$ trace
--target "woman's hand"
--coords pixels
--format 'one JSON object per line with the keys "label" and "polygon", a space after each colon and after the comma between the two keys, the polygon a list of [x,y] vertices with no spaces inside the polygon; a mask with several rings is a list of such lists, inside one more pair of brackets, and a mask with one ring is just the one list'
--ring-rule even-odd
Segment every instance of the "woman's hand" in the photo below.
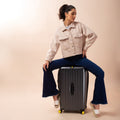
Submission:
{"label": "woman's hand", "polygon": [[83,56],[82,57],[86,56],[87,59],[86,52],[86,50],[83,50],[82,52]]}
{"label": "woman's hand", "polygon": [[46,65],[48,69],[49,65],[49,61],[47,59],[46,61],[43,65],[44,70],[46,71]]}

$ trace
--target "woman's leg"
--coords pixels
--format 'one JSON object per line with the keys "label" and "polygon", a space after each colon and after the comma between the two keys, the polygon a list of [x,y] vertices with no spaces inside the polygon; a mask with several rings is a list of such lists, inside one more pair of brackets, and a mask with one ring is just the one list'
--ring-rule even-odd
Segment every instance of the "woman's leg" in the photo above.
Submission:
{"label": "woman's leg", "polygon": [[75,65],[84,67],[86,69],[92,73],[96,76],[95,85],[93,97],[93,101],[92,99],[91,103],[96,104],[107,104],[106,92],[105,88],[104,79],[104,71],[97,65],[91,61],[89,60],[85,57],[81,59],[80,59],[77,61],[75,61],[76,64]]}
{"label": "woman's leg", "polygon": [[42,97],[45,97],[57,95],[59,92],[56,88],[56,85],[52,71],[56,69],[64,66],[69,66],[73,64],[71,62],[66,60],[63,58],[61,59],[59,59],[51,61],[50,65],[49,63],[49,68],[47,69],[46,67],[47,71],[46,72],[43,68],[44,75],[43,76],[43,90]]}

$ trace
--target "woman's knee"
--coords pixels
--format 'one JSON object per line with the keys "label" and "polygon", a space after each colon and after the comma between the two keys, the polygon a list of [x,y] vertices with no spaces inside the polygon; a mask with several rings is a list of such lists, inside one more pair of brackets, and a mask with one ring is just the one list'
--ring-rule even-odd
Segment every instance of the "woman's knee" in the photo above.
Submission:
{"label": "woman's knee", "polygon": [[55,61],[51,61],[49,64],[48,69],[52,71],[53,70],[54,62]]}
{"label": "woman's knee", "polygon": [[47,69],[47,65],[45,66],[46,70],[45,70],[43,66],[42,68],[44,72],[45,72],[49,70],[51,70],[51,66],[52,66],[50,62]]}
{"label": "woman's knee", "polygon": [[54,60],[49,63],[49,68],[48,69],[52,71],[61,67],[61,65],[62,67],[64,63],[65,64],[63,60],[64,59],[56,59],[58,60]]}
{"label": "woman's knee", "polygon": [[[47,70],[53,71],[56,67],[56,63],[55,60],[54,60],[50,62],[48,66]],[[46,65],[46,67],[47,67],[47,66]]]}

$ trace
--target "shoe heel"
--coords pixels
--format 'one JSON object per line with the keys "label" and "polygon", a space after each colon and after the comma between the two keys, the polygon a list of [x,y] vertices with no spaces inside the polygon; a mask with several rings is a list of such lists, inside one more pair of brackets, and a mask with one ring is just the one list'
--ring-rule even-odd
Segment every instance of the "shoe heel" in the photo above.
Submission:
{"label": "shoe heel", "polygon": [[100,113],[98,109],[95,109],[92,103],[90,101],[90,105],[92,109],[93,113],[96,118],[100,117]]}

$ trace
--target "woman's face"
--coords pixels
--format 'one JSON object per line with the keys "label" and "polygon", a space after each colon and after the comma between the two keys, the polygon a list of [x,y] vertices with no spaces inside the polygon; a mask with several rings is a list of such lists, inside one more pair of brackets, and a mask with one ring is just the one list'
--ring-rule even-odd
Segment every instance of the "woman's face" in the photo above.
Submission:
{"label": "woman's face", "polygon": [[72,22],[75,20],[76,16],[76,9],[72,8],[74,9],[70,9],[72,10],[68,12],[69,13],[65,12],[65,16],[67,16],[64,18]]}

